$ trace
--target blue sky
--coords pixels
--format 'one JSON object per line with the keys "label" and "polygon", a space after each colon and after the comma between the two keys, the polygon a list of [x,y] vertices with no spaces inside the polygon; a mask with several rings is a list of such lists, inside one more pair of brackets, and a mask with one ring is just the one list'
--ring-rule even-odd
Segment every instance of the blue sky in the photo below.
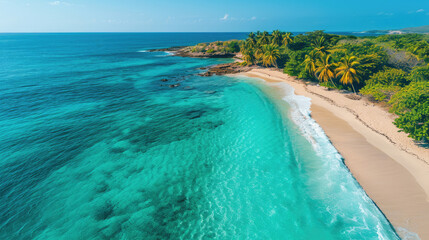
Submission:
{"label": "blue sky", "polygon": [[429,25],[429,0],[362,0],[358,1],[336,0],[234,0],[174,0],[60,0],[0,0],[0,32],[187,32],[250,31],[279,29],[285,31],[309,31],[319,29],[330,31],[353,31],[377,29],[394,29],[413,26]]}

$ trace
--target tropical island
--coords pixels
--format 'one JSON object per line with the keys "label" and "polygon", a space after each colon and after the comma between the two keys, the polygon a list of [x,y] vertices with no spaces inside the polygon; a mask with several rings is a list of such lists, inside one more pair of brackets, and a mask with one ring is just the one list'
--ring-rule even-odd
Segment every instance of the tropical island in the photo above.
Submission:
{"label": "tropical island", "polygon": [[[246,40],[219,41],[211,43],[201,43],[195,46],[173,48],[177,55],[189,57],[211,57],[216,58],[223,57],[227,58],[236,57],[240,62],[214,67],[203,75],[224,74],[235,73],[249,70],[256,67],[271,67],[282,69],[284,73],[302,80],[317,83],[327,88],[353,92],[357,100],[361,96],[367,96],[369,100],[382,106],[398,116],[394,122],[397,127],[406,133],[420,144],[426,144],[429,138],[429,35],[419,34],[406,34],[358,37],[350,35],[338,35],[317,31],[294,35],[276,30],[271,33],[265,32],[250,33]],[[158,49],[162,51],[167,49]]]}

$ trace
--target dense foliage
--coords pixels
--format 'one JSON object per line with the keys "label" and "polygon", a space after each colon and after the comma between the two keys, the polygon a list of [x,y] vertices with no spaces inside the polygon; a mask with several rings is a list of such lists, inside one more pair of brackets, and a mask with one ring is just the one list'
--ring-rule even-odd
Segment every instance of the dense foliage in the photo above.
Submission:
{"label": "dense foliage", "polygon": [[303,79],[320,82],[320,84],[331,88],[345,89],[369,96],[374,101],[383,102],[391,107],[391,111],[399,116],[394,123],[411,137],[417,140],[428,141],[429,109],[428,97],[429,67],[429,35],[415,34],[391,35],[384,35],[376,37],[367,37],[345,36],[326,33],[322,31],[316,31],[294,36],[290,33],[286,33],[276,30],[271,33],[265,32],[250,33],[247,39],[241,43],[241,52],[243,56],[244,64],[281,67],[285,73]]}
{"label": "dense foliage", "polygon": [[389,101],[390,97],[400,90],[408,82],[407,73],[402,70],[398,69],[390,68],[386,68],[386,69],[378,72],[370,76],[365,85],[360,91],[363,94],[372,96],[375,100],[380,101]]}
{"label": "dense foliage", "polygon": [[215,52],[228,53],[236,53],[240,51],[240,44],[244,41],[238,40],[229,40],[231,41],[227,41],[221,42],[223,41],[218,41],[210,43],[200,43],[197,45],[192,47],[191,50],[193,52],[202,52],[211,53]]}
{"label": "dense foliage", "polygon": [[395,113],[399,116],[394,123],[411,137],[417,140],[429,140],[429,81],[418,81],[411,83],[402,89],[396,94],[392,98],[390,101],[391,105],[391,111]]}

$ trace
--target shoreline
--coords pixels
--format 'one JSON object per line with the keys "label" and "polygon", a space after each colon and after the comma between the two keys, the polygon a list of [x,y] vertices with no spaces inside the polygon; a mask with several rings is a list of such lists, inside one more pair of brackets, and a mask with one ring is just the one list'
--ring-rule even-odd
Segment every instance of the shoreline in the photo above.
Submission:
{"label": "shoreline", "polygon": [[365,100],[353,100],[336,91],[327,91],[323,87],[307,84],[281,72],[269,69],[253,69],[249,71],[236,74],[262,79],[269,83],[278,82],[283,82],[293,87],[296,95],[302,95],[311,99],[311,116],[322,128],[334,146],[343,157],[346,165],[355,178],[391,223],[401,237],[413,235],[409,232],[417,233],[421,239],[429,239],[429,190],[429,150],[418,146],[403,132],[399,132],[393,122],[394,116],[383,109]]}

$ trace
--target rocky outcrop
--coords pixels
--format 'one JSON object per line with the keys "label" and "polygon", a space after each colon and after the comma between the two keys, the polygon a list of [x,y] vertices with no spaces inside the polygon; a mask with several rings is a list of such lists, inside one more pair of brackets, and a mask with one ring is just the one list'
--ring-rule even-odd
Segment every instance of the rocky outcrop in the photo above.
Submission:
{"label": "rocky outcrop", "polygon": [[233,63],[221,64],[210,67],[206,72],[199,74],[201,76],[223,75],[228,74],[232,74],[242,72],[246,72],[251,70],[252,68],[253,67],[243,66],[242,66],[236,62]]}
{"label": "rocky outcrop", "polygon": [[[240,58],[241,53],[231,53],[223,52],[218,50],[210,52],[205,51],[201,51],[195,52],[193,47],[185,46],[178,46],[174,47],[148,50],[150,52],[170,52],[177,56],[199,58]],[[203,76],[222,75],[231,74],[250,71],[250,70],[255,67],[241,66],[239,62],[235,62],[233,63],[221,64],[209,67],[208,68],[204,67],[199,68],[199,70],[208,70],[197,75]],[[176,84],[168,86],[172,88],[179,86]],[[169,81],[166,79],[160,79],[164,82]]]}
{"label": "rocky outcrop", "polygon": [[169,85],[169,88],[174,88],[180,86],[180,83],[176,84],[173,84]]}

